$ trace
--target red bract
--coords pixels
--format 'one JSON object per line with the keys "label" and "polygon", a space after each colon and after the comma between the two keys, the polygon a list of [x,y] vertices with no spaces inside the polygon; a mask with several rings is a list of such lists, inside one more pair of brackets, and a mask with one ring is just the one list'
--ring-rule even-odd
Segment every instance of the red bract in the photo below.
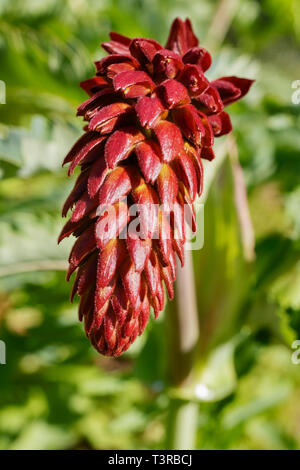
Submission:
{"label": "red bract", "polygon": [[[77,270],[71,296],[80,295],[79,318],[84,320],[86,333],[94,347],[102,354],[116,356],[122,354],[144,330],[152,307],[156,318],[164,305],[164,283],[170,299],[173,295],[173,283],[176,277],[176,254],[184,264],[185,214],[189,215],[189,223],[195,229],[196,222],[193,204],[196,194],[200,195],[203,187],[203,173],[202,158],[212,160],[214,138],[229,133],[232,129],[230,118],[224,107],[238,100],[247,93],[253,81],[232,76],[223,77],[211,82],[203,75],[211,64],[211,55],[198,42],[189,20],[176,19],[173,23],[165,49],[154,40],[143,38],[131,39],[116,33],[110,33],[111,40],[102,45],[109,55],[96,63],[97,75],[80,84],[90,97],[78,109],[78,113],[87,123],[84,134],[74,145],[63,162],[70,163],[69,174],[79,165],[81,170],[74,187],[63,208],[63,216],[73,207],[72,216],[62,230],[59,241],[72,234],[77,238],[69,258],[68,278]],[[137,214],[131,213],[135,203],[140,205]]]}

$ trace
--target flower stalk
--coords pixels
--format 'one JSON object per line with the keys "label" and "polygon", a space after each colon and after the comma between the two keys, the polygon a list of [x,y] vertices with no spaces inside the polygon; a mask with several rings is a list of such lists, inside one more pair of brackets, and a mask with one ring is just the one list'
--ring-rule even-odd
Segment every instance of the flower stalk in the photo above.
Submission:
{"label": "flower stalk", "polygon": [[[193,382],[195,370],[196,349],[199,339],[199,326],[192,254],[192,252],[185,250],[185,263],[184,267],[178,266],[177,279],[175,286],[176,294],[174,304],[170,305],[166,313],[167,330],[169,341],[168,382],[171,387],[176,387],[180,397],[180,391]],[[197,403],[189,402],[176,398],[171,398],[167,427],[167,434],[168,438],[167,449],[195,449],[197,427],[198,407]]]}

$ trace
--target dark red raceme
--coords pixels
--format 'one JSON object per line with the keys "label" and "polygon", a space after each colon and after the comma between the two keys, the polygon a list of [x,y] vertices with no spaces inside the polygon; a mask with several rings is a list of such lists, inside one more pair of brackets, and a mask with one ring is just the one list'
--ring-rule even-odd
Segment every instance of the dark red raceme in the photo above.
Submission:
{"label": "dark red raceme", "polygon": [[[143,331],[148,321],[151,307],[156,318],[164,306],[164,284],[171,300],[173,296],[173,283],[176,277],[176,254],[183,265],[185,236],[184,207],[189,209],[193,227],[196,223],[193,203],[197,194],[201,194],[203,182],[202,159],[212,160],[214,139],[232,131],[230,117],[223,108],[243,97],[254,81],[233,76],[223,77],[211,82],[203,75],[211,64],[211,56],[204,48],[200,47],[189,20],[177,19],[173,22],[165,48],[152,39],[140,38],[131,39],[116,33],[110,33],[111,40],[101,45],[110,54],[96,63],[97,74],[80,85],[91,97],[78,107],[78,113],[86,122],[83,135],[74,145],[64,160],[64,164],[69,163],[69,176],[79,165],[81,170],[74,187],[63,207],[63,217],[72,207],[72,216],[61,231],[59,241],[72,234],[77,238],[70,255],[67,279],[76,271],[71,298],[76,294],[80,295],[79,318],[84,320],[86,334],[95,348],[104,355],[120,356]],[[142,204],[137,217],[141,227],[141,236],[137,236],[131,228],[132,215],[129,210],[133,204]],[[155,215],[152,210],[154,203],[163,205]],[[113,208],[112,214],[101,209],[104,205]],[[121,237],[125,229],[127,236]]]}

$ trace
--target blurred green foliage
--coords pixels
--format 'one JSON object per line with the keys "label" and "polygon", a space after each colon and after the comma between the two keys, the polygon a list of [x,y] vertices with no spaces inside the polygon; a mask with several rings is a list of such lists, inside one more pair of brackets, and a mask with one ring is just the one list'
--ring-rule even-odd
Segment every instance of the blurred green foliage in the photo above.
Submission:
{"label": "blurred green foliage", "polygon": [[[77,83],[93,74],[93,61],[104,55],[99,46],[111,29],[132,36],[152,37],[164,43],[171,20],[176,16],[190,16],[203,46],[215,46],[214,62],[209,77],[238,74],[256,79],[256,84],[244,101],[233,106],[232,115],[240,158],[247,184],[250,209],[256,236],[256,261],[251,263],[244,260],[240,227],[235,205],[232,161],[227,157],[215,172],[205,206],[205,243],[202,251],[193,251],[201,332],[199,348],[199,381],[190,399],[200,402],[197,447],[211,449],[300,449],[300,367],[291,362],[291,343],[300,336],[300,159],[299,106],[292,103],[292,82],[300,78],[300,3],[296,0],[271,0],[221,1],[229,15],[215,16],[221,2],[205,0],[187,3],[182,0],[43,0],[0,0],[0,79],[6,83],[6,104],[0,104],[0,339],[6,342],[7,365],[0,365],[0,449],[63,449],[67,448],[164,449],[166,440],[166,423],[171,397],[166,384],[167,357],[164,318],[149,323],[146,331],[128,353],[118,360],[99,357],[91,348],[77,320],[76,306],[68,302],[70,286],[65,281],[62,269],[72,240],[57,247],[56,238],[61,226],[60,208],[73,183],[61,168],[62,157],[81,131],[81,121],[75,118],[75,108],[85,97]],[[216,41],[215,32],[224,30],[224,37]],[[210,29],[213,19],[219,23]]]}

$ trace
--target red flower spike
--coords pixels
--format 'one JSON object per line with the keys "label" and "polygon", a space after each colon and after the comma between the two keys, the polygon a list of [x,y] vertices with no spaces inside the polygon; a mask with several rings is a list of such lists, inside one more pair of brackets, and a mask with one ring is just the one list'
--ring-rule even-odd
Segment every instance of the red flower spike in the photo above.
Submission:
{"label": "red flower spike", "polygon": [[103,249],[110,240],[119,236],[123,229],[127,224],[129,220],[128,207],[125,202],[122,201],[111,206],[109,206],[107,210],[104,209],[101,215],[98,219],[95,225],[95,236],[96,240],[97,248]]}
{"label": "red flower spike", "polygon": [[147,239],[143,240],[137,234],[133,233],[129,233],[126,241],[128,250],[137,272],[142,272],[145,266],[145,264],[151,252],[152,244],[151,239]]}
{"label": "red flower spike", "polygon": [[[115,291],[116,287],[116,279],[112,278],[110,282],[103,288],[100,288],[99,285],[98,281],[98,277],[97,277],[95,289],[94,307],[96,312],[100,310],[111,297]],[[97,268],[97,273],[99,269],[99,263],[98,261]]]}
{"label": "red flower spike", "polygon": [[121,327],[124,323],[128,313],[128,309],[129,303],[127,300],[125,292],[123,286],[119,284],[116,288],[111,298],[111,304],[115,313],[118,322]]}
{"label": "red flower spike", "polygon": [[172,79],[168,79],[161,84],[159,88],[159,92],[166,107],[169,109],[182,105],[186,104],[190,102],[190,98],[186,87],[176,80]]}
{"label": "red flower spike", "polygon": [[195,106],[202,112],[207,115],[215,114],[220,112],[224,109],[224,105],[220,96],[216,88],[209,86],[203,93],[195,97]]}
{"label": "red flower spike", "polygon": [[106,205],[110,205],[127,196],[132,187],[131,172],[134,170],[130,167],[118,167],[109,173],[101,187],[98,193],[98,198],[99,204]]}
{"label": "red flower spike", "polygon": [[182,136],[180,130],[176,125],[169,121],[161,120],[154,129],[154,132],[157,138],[160,145],[161,150],[164,163],[165,162],[169,162],[173,160],[179,153],[183,147],[183,141]]}
{"label": "red flower spike", "polygon": [[173,114],[174,120],[177,125],[181,130],[181,131],[186,138],[187,139],[199,147],[201,145],[201,141],[204,137],[206,130],[201,118],[196,108],[192,105],[187,105],[175,110]]}
{"label": "red flower spike", "polygon": [[161,204],[163,204],[165,209],[169,212],[175,202],[178,190],[178,180],[175,173],[169,165],[164,164],[159,175],[157,179],[157,188],[160,199]]}
{"label": "red flower spike", "polygon": [[145,128],[153,128],[163,113],[167,115],[167,113],[158,97],[154,96],[149,97],[145,96],[140,98],[135,106],[135,110],[139,121],[141,126]]}
{"label": "red flower spike", "polygon": [[105,145],[105,159],[109,168],[113,168],[121,161],[126,159],[134,148],[136,144],[145,140],[145,136],[137,129],[133,127],[128,127],[116,131],[110,136]]}
{"label": "red flower spike", "polygon": [[149,183],[153,184],[156,180],[160,172],[162,165],[160,155],[160,151],[157,145],[154,141],[150,140],[139,143],[135,148],[135,151],[141,171],[145,179],[146,183]]}
{"label": "red flower spike", "polygon": [[115,239],[111,239],[102,250],[99,254],[98,262],[97,281],[97,288],[103,288],[107,286],[116,273],[116,271],[121,265],[123,261],[126,257],[126,249],[123,240]]}
{"label": "red flower spike", "polygon": [[105,106],[111,103],[115,99],[113,87],[106,86],[106,87],[92,95],[89,99],[82,103],[77,109],[77,116],[84,116],[85,120],[90,120],[93,115],[97,112],[98,108]]}
{"label": "red flower spike", "polygon": [[224,104],[226,106],[242,98],[249,90],[254,81],[253,80],[245,79],[233,76],[228,77],[223,77],[219,79],[212,82],[212,86],[216,88],[218,91]]}
{"label": "red flower spike", "polygon": [[176,18],[173,23],[171,27],[168,40],[166,46],[167,49],[170,49],[181,55],[183,55],[191,48],[198,45],[198,39],[194,34],[192,28],[190,20],[188,18],[184,23],[180,18]]}
{"label": "red flower spike", "polygon": [[211,64],[211,57],[208,51],[200,47],[189,20],[177,19],[173,22],[165,48],[151,38],[129,38],[116,33],[110,33],[110,40],[102,44],[108,55],[95,63],[97,71],[95,76],[80,84],[90,97],[79,106],[77,114],[87,121],[83,135],[74,145],[64,160],[64,164],[69,163],[69,175],[78,165],[81,171],[63,208],[63,215],[73,208],[72,216],[60,232],[59,241],[72,234],[77,238],[70,255],[67,279],[77,270],[71,295],[72,300],[76,293],[80,296],[79,319],[84,321],[85,331],[92,345],[103,355],[118,356],[125,352],[146,327],[151,308],[156,318],[165,305],[163,282],[171,300],[175,294],[173,284],[176,277],[176,256],[184,264],[185,222],[196,231],[196,216],[193,203],[197,194],[201,195],[203,184],[203,170],[202,159],[212,160],[214,138],[229,133],[233,127],[224,107],[245,96],[252,84],[252,80],[229,76],[210,82],[204,74]]}
{"label": "red flower spike", "polygon": [[139,38],[135,38],[130,42],[129,49],[131,53],[138,61],[141,65],[145,65],[151,62],[156,52],[163,48],[161,45],[155,41],[151,39]]}
{"label": "red flower spike", "polygon": [[204,73],[210,66],[212,61],[211,56],[207,50],[203,48],[199,47],[195,47],[190,49],[189,49],[182,59],[184,63],[198,65]]}
{"label": "red flower spike", "polygon": [[211,147],[203,147],[201,151],[201,158],[204,159],[211,161],[215,158],[215,156],[213,150]]}
{"label": "red flower spike", "polygon": [[98,192],[101,186],[104,181],[107,174],[108,170],[105,159],[103,158],[98,158],[90,167],[90,171],[88,176],[87,187],[88,193],[90,197],[91,198],[95,198],[94,197]]}
{"label": "red flower spike", "polygon": [[152,296],[156,296],[155,295],[157,291],[157,285],[159,281],[160,277],[159,263],[157,257],[157,256],[153,250],[152,252],[146,263],[144,272],[148,287],[150,292]]}
{"label": "red flower spike", "polygon": [[92,226],[84,232],[77,240],[74,245],[71,251],[69,258],[70,267],[69,271],[69,275],[73,274],[72,273],[81,262],[88,255],[96,249],[96,242],[94,234],[94,229]]}
{"label": "red flower spike", "polygon": [[87,94],[91,96],[98,91],[107,86],[108,82],[102,77],[95,76],[90,79],[80,82],[80,86],[83,90],[87,92]]}
{"label": "red flower spike", "polygon": [[141,184],[133,189],[131,193],[134,202],[137,206],[137,214],[130,214],[133,215],[138,215],[137,221],[140,228],[139,233],[141,238],[143,239],[155,237],[157,230],[157,215],[158,211],[159,199],[158,195],[154,188],[150,185],[145,184],[144,180],[142,180]]}
{"label": "red flower spike", "polygon": [[194,202],[197,192],[197,174],[194,165],[193,161],[190,157],[187,152],[182,152],[177,160],[176,160],[175,171],[179,180],[183,181],[185,185],[189,190],[190,196]]}
{"label": "red flower spike", "polygon": [[[91,286],[94,282],[96,277],[97,271],[97,254],[95,251],[89,258],[84,267],[80,267],[77,272],[77,276],[79,274],[78,278],[77,289],[77,294],[81,296],[82,295],[89,290]],[[76,284],[74,281],[74,285]]]}
{"label": "red flower spike", "polygon": [[167,49],[160,49],[155,55],[152,62],[153,67],[154,78],[158,80],[167,78],[174,79],[183,68],[183,63],[180,55],[174,52]]}
{"label": "red flower spike", "polygon": [[100,147],[101,148],[100,144],[104,141],[105,137],[101,136],[97,133],[93,132],[87,132],[79,139],[78,139],[65,158],[63,162],[63,166],[67,163],[71,162],[68,172],[69,177],[71,175],[78,164],[82,164],[86,158],[88,158],[95,149],[96,147],[98,151]]}
{"label": "red flower spike", "polygon": [[204,126],[205,131],[202,137],[201,142],[203,146],[203,147],[207,147],[211,148],[213,146],[214,142],[214,135],[212,127],[208,118],[205,114],[199,111],[198,112],[198,113],[202,120],[202,122]]}
{"label": "red flower spike", "polygon": [[78,177],[75,183],[74,187],[72,191],[65,202],[62,211],[62,217],[66,217],[68,211],[84,192],[86,190],[88,174],[87,172],[82,172]]}
{"label": "red flower spike", "polygon": [[187,64],[184,68],[182,74],[181,72],[180,80],[187,88],[189,92],[192,97],[196,97],[200,95],[208,88],[209,82],[204,75],[200,67],[196,65]]}
{"label": "red flower spike", "polygon": [[132,65],[128,63],[119,63],[117,64],[112,64],[107,67],[107,77],[111,79],[112,79],[117,75],[122,72],[127,72],[135,70],[135,67]]}
{"label": "red flower spike", "polygon": [[90,130],[97,131],[102,134],[110,133],[115,127],[117,123],[117,118],[121,116],[126,113],[132,109],[130,105],[126,103],[114,103],[103,107],[98,111],[94,115],[90,121],[88,127]]}
{"label": "red flower spike", "polygon": [[146,95],[152,91],[155,87],[154,83],[147,73],[140,71],[125,71],[127,72],[122,72],[114,77],[113,81],[114,89],[122,92],[126,98],[137,98],[140,96]]}
{"label": "red flower spike", "polygon": [[138,68],[139,64],[133,57],[129,55],[129,50],[128,53],[122,54],[112,54],[106,57],[105,57],[99,61],[96,61],[95,64],[97,71],[97,75],[106,75],[108,67],[114,64],[126,63],[131,65],[134,68]]}
{"label": "red flower spike", "polygon": [[82,195],[82,196],[76,203],[72,213],[71,219],[71,222],[76,222],[78,221],[90,213],[96,206],[97,208],[97,200],[93,198],[92,200],[87,192]]}
{"label": "red flower spike", "polygon": [[208,119],[212,127],[215,136],[221,136],[230,133],[232,129],[232,126],[231,121],[229,115],[225,112],[221,112],[221,113],[214,115],[208,116]]}
{"label": "red flower spike", "polygon": [[121,269],[120,276],[123,283],[124,289],[129,303],[134,306],[136,303],[139,295],[141,283],[141,274],[137,271],[136,271],[134,263],[132,263],[130,258],[126,258],[128,259],[122,264]]}
{"label": "red flower spike", "polygon": [[81,229],[83,225],[82,221],[75,222],[71,222],[70,219],[63,227],[58,238],[58,244],[65,238],[70,236],[72,234],[76,233],[77,228],[78,229]]}
{"label": "red flower spike", "polygon": [[111,41],[105,42],[101,44],[102,46],[108,53],[113,54],[125,54],[129,52],[129,45],[131,41],[131,39],[127,37],[117,33],[111,32],[110,35]]}

